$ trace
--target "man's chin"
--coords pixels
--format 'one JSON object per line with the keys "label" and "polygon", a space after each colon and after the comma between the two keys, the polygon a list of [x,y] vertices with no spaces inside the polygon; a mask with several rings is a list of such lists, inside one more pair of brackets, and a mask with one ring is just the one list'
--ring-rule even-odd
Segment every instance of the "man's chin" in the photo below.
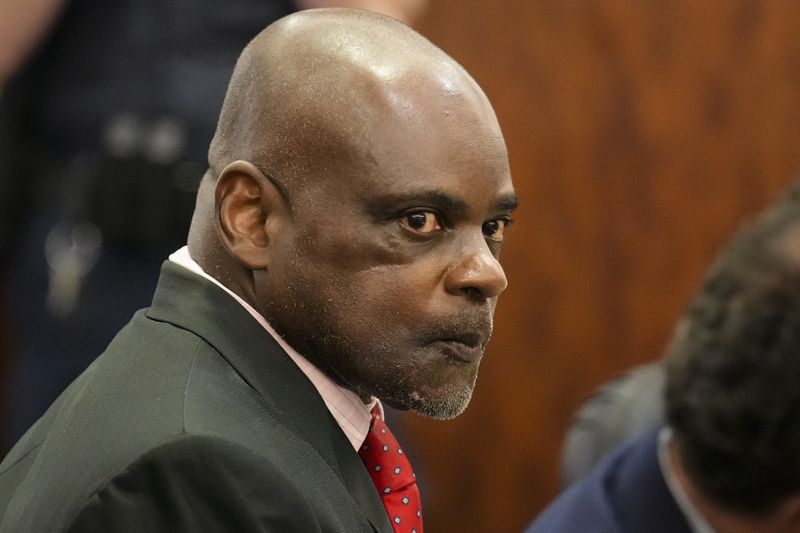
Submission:
{"label": "man's chin", "polygon": [[374,379],[369,387],[364,383],[360,389],[362,393],[368,392],[367,396],[375,396],[388,406],[401,411],[413,411],[430,418],[444,420],[455,418],[463,412],[470,402],[477,379],[478,364],[456,365],[447,364],[442,368],[417,368],[418,372],[408,371],[403,380],[386,376],[381,379]]}
{"label": "man's chin", "polygon": [[472,387],[463,387],[458,390],[438,391],[434,394],[424,395],[416,391],[412,392],[402,401],[384,400],[388,405],[399,410],[410,410],[429,418],[440,420],[447,420],[452,419],[464,412],[472,397]]}

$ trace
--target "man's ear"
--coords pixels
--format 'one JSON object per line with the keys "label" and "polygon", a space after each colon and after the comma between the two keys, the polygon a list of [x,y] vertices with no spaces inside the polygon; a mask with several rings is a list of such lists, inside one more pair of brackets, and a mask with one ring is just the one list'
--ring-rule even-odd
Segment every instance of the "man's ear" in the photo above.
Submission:
{"label": "man's ear", "polygon": [[279,218],[286,213],[288,207],[278,188],[251,162],[237,160],[227,165],[222,171],[217,181],[215,192],[215,204],[217,212],[217,226],[220,239],[231,255],[249,270],[260,270],[268,267],[270,247],[276,233],[276,226],[280,224]]}

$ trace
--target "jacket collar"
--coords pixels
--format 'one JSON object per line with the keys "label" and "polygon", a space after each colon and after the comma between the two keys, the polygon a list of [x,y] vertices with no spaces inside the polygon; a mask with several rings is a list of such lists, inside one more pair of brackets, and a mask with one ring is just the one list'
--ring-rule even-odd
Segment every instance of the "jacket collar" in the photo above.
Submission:
{"label": "jacket collar", "polygon": [[620,466],[614,478],[603,480],[608,488],[610,500],[623,531],[647,531],[651,533],[691,533],[689,525],[669,489],[662,474],[658,458],[657,430],[652,430],[636,439],[615,458],[608,458],[612,461],[619,460]]}

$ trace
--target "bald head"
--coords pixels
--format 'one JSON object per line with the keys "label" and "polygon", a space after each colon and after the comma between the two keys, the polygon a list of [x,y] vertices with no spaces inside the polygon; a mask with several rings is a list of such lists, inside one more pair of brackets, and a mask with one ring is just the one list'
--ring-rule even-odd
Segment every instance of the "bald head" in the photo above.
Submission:
{"label": "bald head", "polygon": [[419,121],[428,111],[433,99],[464,99],[480,103],[486,113],[492,113],[480,89],[461,66],[422,36],[396,20],[368,11],[341,9],[306,10],[288,16],[271,25],[255,38],[242,53],[232,77],[209,154],[211,173],[217,177],[227,164],[238,159],[251,161],[283,188],[290,181],[332,171],[332,167],[369,161],[376,129],[399,120]]}
{"label": "bald head", "polygon": [[[448,146],[462,152],[488,140],[498,145],[491,163],[507,174],[506,148],[494,113],[481,88],[458,63],[418,33],[394,19],[370,11],[334,8],[306,10],[284,17],[263,30],[242,52],[232,75],[209,152],[209,169],[201,183],[189,236],[190,252],[201,264],[224,282],[231,277],[231,265],[237,261],[220,241],[218,180],[232,163],[245,161],[273,185],[291,211],[297,202],[297,191],[307,190],[310,183],[338,185],[342,178],[360,174],[381,173],[387,181],[403,178],[392,173],[385,160],[398,158],[441,166],[458,155],[438,143],[421,140],[433,132],[445,131],[452,139]],[[316,201],[322,195],[312,196],[301,201]],[[402,171],[426,173],[427,168]],[[456,126],[457,116],[466,126]]]}

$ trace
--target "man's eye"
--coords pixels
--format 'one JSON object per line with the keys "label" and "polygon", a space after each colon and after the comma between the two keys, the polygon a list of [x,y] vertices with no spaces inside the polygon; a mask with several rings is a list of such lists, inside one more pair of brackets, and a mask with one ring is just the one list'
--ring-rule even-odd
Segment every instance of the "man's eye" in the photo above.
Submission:
{"label": "man's eye", "polygon": [[415,212],[403,216],[400,220],[400,225],[416,233],[425,234],[429,234],[441,230],[442,226],[436,214],[432,212]]}
{"label": "man's eye", "polygon": [[482,228],[485,236],[489,239],[497,241],[502,241],[504,237],[504,231],[511,221],[508,219],[496,219],[484,223]]}

